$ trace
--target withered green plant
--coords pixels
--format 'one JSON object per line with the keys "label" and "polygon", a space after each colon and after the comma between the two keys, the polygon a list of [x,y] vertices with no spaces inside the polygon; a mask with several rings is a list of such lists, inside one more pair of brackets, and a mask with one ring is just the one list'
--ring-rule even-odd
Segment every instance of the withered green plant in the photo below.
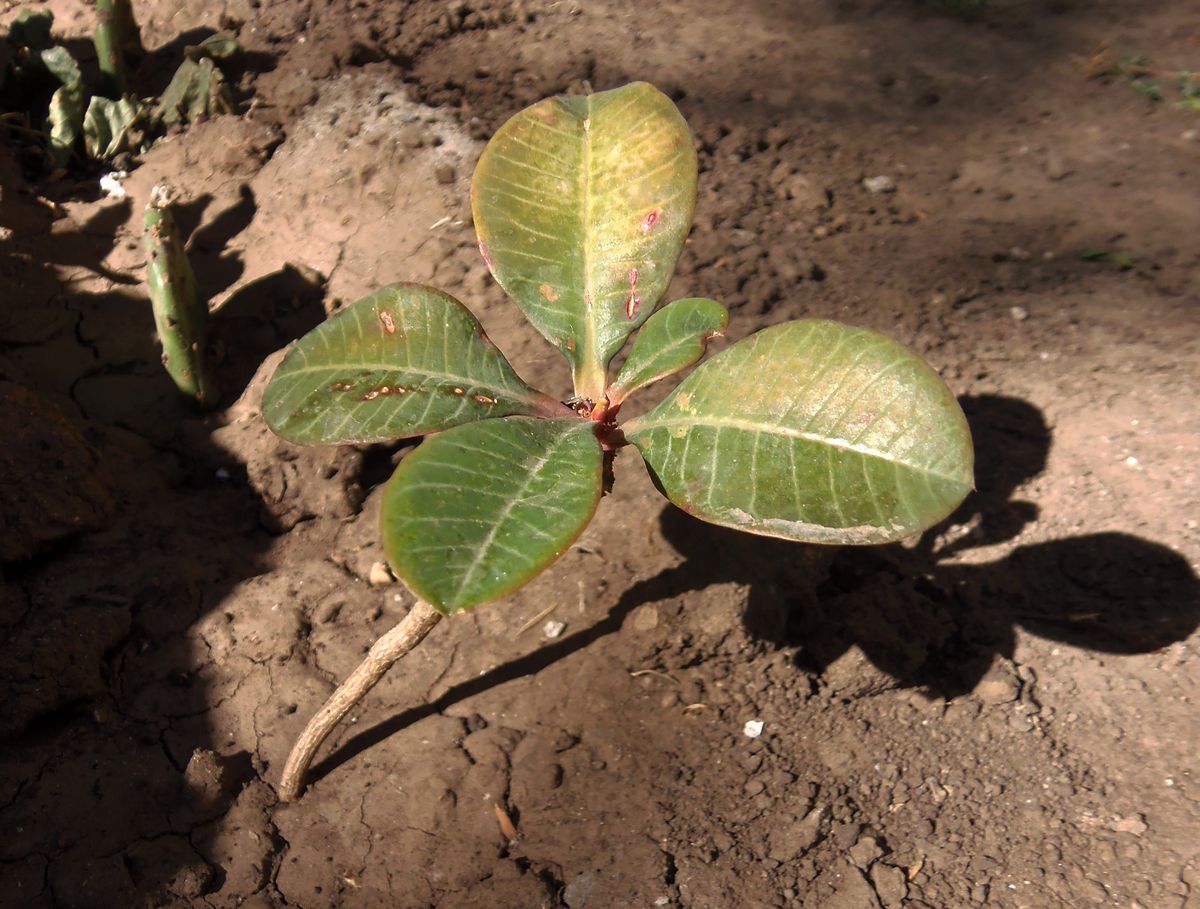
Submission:
{"label": "withered green plant", "polygon": [[215,405],[215,395],[206,371],[205,356],[205,331],[208,314],[207,303],[198,296],[195,277],[173,214],[169,187],[160,185],[153,188],[144,218],[143,246],[147,257],[147,285],[158,336],[162,349],[162,361],[166,371],[179,390],[202,407]]}
{"label": "withered green plant", "polygon": [[[820,319],[774,325],[728,347],[695,370],[656,407],[623,423],[620,412],[633,392],[699,361],[710,338],[724,330],[728,314],[712,299],[682,299],[657,310],[690,227],[696,198],[697,160],[688,126],[668,98],[648,84],[635,83],[609,92],[546,99],[511,118],[490,141],[473,176],[472,205],[480,252],[498,282],[536,328],[570,362],[575,394],[564,403],[522,381],[464,305],[445,293],[418,285],[390,285],[339,312],[300,340],[283,359],[264,395],[263,414],[275,433],[298,444],[375,443],[429,436],[399,463],[383,494],[381,537],[395,575],[419,598],[407,616],[381,638],[302,733],[283,770],[279,794],[287,801],[300,795],[309,763],[325,737],[397,659],[415,646],[441,619],[505,596],[545,569],[579,536],[593,515],[605,487],[606,461],[627,444],[639,449],[657,486],[682,510],[715,524],[806,543],[883,544],[920,532],[946,517],[973,487],[969,428],[954,397],[935,372],[916,355],[878,333]],[[632,350],[613,377],[610,362],[636,331]]]}
{"label": "withered green plant", "polygon": [[234,97],[219,64],[242,52],[232,35],[216,33],[194,46],[184,47],[184,59],[160,98],[139,98],[131,89],[127,60],[144,54],[130,0],[95,0],[95,28],[93,40],[97,56],[98,79],[94,86],[86,85],[83,73],[67,47],[52,40],[53,12],[42,9],[23,10],[13,21],[0,49],[0,124],[43,146],[48,163],[62,169],[75,160],[109,161],[120,154],[144,152],[164,131],[235,110]]}

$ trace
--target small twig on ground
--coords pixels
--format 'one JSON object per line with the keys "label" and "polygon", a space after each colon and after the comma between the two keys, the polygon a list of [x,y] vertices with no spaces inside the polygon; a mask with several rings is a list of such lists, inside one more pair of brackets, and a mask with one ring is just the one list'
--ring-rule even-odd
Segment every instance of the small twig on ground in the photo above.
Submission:
{"label": "small twig on ground", "polygon": [[294,801],[302,791],[308,769],[320,745],[335,727],[374,686],[397,660],[416,647],[441,619],[443,615],[423,601],[418,600],[405,618],[375,642],[364,660],[334,692],[318,713],[312,718],[294,746],[285,766],[278,791],[282,802]]}
{"label": "small twig on ground", "polygon": [[554,603],[519,627],[513,637],[517,637],[526,632],[552,613],[557,608],[558,604]]}

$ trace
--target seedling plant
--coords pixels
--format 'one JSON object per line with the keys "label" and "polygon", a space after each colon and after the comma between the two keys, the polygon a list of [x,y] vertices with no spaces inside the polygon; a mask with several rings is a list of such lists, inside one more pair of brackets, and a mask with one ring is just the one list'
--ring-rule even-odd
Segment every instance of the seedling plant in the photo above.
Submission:
{"label": "seedling plant", "polygon": [[[398,658],[418,644],[441,619],[506,596],[549,566],[584,530],[600,501],[614,452],[631,445],[640,452],[657,487],[678,507],[711,523],[808,544],[884,544],[920,532],[946,517],[972,488],[973,453],[966,421],[951,391],[922,359],[878,333],[825,320],[802,320],[772,326],[728,347],[690,373],[659,405],[626,421],[619,418],[632,394],[701,360],[708,341],[725,330],[728,313],[712,299],[682,299],[658,308],[692,223],[698,162],[688,126],[669,99],[647,83],[635,83],[616,90],[544,100],[512,117],[490,140],[474,173],[471,196],[479,249],[493,276],[539,332],[568,360],[575,393],[564,402],[523,382],[465,306],[444,292],[413,284],[391,285],[345,308],[300,340],[283,359],[265,393],[262,413],[276,434],[301,444],[380,443],[427,436],[399,465],[383,492],[381,539],[392,569],[419,600],[404,619],[381,638],[305,729],[286,763],[279,792],[285,801],[299,797],[309,765],[324,738]],[[618,370],[612,361],[632,335],[634,344]]]}

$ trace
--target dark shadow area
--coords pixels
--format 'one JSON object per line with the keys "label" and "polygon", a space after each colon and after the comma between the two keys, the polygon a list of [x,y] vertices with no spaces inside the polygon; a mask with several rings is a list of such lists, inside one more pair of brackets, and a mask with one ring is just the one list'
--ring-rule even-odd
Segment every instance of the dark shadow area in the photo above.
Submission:
{"label": "dark shadow area", "polygon": [[[0,816],[8,833],[0,850],[6,892],[13,905],[137,905],[169,884],[199,895],[220,886],[219,871],[203,861],[210,821],[225,814],[253,772],[248,753],[222,754],[227,742],[201,720],[215,698],[185,633],[244,580],[262,574],[272,537],[260,524],[261,499],[248,485],[218,471],[231,460],[203,431],[183,432],[204,419],[177,394],[158,361],[151,310],[142,290],[87,293],[60,281],[56,268],[79,267],[123,285],[138,282],[103,266],[130,214],[129,203],[108,205],[83,225],[60,230],[53,207],[38,203],[7,151],[0,155],[0,223],[9,229],[0,236],[0,419],[4,424],[4,494],[0,503],[0,739]],[[196,241],[217,246],[247,223],[250,198],[200,232]]]}
{"label": "dark shadow area", "polygon": [[86,268],[118,285],[131,285],[137,283],[136,279],[126,274],[114,272],[106,266],[102,260],[111,250],[116,232],[128,219],[131,212],[131,203],[126,199],[102,209],[85,224],[77,237],[64,239],[56,253],[55,263],[60,266],[78,266]]}
{"label": "dark shadow area", "polygon": [[1200,583],[1184,558],[1163,546],[1127,534],[1103,533],[1021,546],[999,561],[982,564],[945,564],[945,560],[966,550],[1011,540],[1039,514],[1036,504],[1013,499],[1015,488],[1043,471],[1051,437],[1040,410],[1021,400],[982,395],[962,400],[976,441],[978,488],[947,521],[926,533],[915,547],[841,548],[835,550],[825,578],[816,588],[806,561],[796,558],[796,544],[755,537],[699,522],[673,507],[662,513],[663,536],[686,558],[680,566],[633,587],[622,600],[637,603],[681,596],[716,583],[735,582],[751,587],[745,621],[749,631],[780,646],[799,647],[797,661],[804,668],[820,674],[856,644],[873,664],[901,686],[923,688],[948,699],[974,689],[997,655],[1012,657],[1016,626],[1073,646],[1117,654],[1146,653],[1185,638],[1200,624]]}
{"label": "dark shadow area", "polygon": [[[181,33],[168,43],[147,52],[141,60],[135,61],[134,78],[143,96],[159,97],[166,88],[185,57],[185,49],[198,45],[219,32],[209,27],[197,27]],[[269,54],[244,50],[230,59],[219,61],[219,68],[234,92],[235,99],[240,103],[248,99],[249,93],[241,91],[237,88],[247,74],[259,74],[272,71],[276,65],[275,58]]]}
{"label": "dark shadow area", "polygon": [[239,253],[225,253],[229,241],[249,225],[257,208],[252,191],[246,186],[241,186],[239,200],[221,213],[211,222],[192,236],[188,246],[189,257],[196,276],[198,296],[203,300],[209,300],[234,284],[244,272],[244,266]]}
{"label": "dark shadow area", "polygon": [[222,400],[228,403],[240,396],[265,358],[289,341],[300,337],[324,321],[326,314],[323,307],[324,285],[315,277],[288,265],[281,270],[251,282],[235,291],[214,314],[210,322],[210,342],[216,363],[214,372],[219,376]]}
{"label": "dark shadow area", "polygon": [[323,778],[392,734],[493,687],[536,673],[619,629],[626,616],[640,604],[683,597],[714,584],[735,582],[750,589],[744,621],[751,634],[782,647],[798,647],[797,665],[818,675],[855,645],[898,686],[919,687],[949,699],[974,689],[997,655],[1012,657],[1017,626],[1073,646],[1119,654],[1145,653],[1185,638],[1200,624],[1200,583],[1183,557],[1160,545],[1121,533],[1098,534],[1020,547],[1001,561],[982,565],[944,565],[943,560],[967,549],[1009,541],[1038,516],[1037,505],[1012,498],[1016,488],[1043,471],[1052,438],[1040,410],[1024,401],[998,395],[962,399],[976,442],[978,488],[948,520],[926,533],[915,547],[837,548],[823,580],[814,576],[813,561],[797,557],[799,544],[747,534],[701,522],[672,506],[662,511],[662,534],[686,560],[678,566],[630,587],[604,618],[588,628],[451,688],[435,701],[407,710],[351,737],[312,769],[312,780]]}
{"label": "dark shadow area", "polygon": [[350,737],[328,756],[314,765],[310,774],[310,783],[323,778],[368,749],[416,722],[441,712],[462,701],[498,686],[526,676],[531,676],[619,630],[626,616],[643,601],[626,595],[601,619],[587,628],[541,647],[537,650],[451,688],[434,701],[407,710]]}
{"label": "dark shadow area", "polygon": [[244,185],[239,188],[239,199],[222,211],[201,228],[201,224],[214,197],[206,194],[174,205],[172,209],[196,276],[198,297],[203,300],[209,300],[235,283],[245,271],[239,254],[226,252],[230,241],[249,226],[257,210],[257,206],[252,190]]}
{"label": "dark shadow area", "polygon": [[[435,702],[409,710],[354,736],[314,768],[314,780],[323,777],[395,732],[492,687],[532,674],[618,630],[625,616],[639,604],[684,596],[714,584],[735,582],[751,588],[745,621],[750,632],[780,646],[799,647],[798,663],[819,674],[855,644],[899,685],[921,687],[947,698],[963,694],[978,684],[997,654],[1012,657],[1015,626],[1070,645],[1119,654],[1144,653],[1186,638],[1200,623],[1200,584],[1184,559],[1162,546],[1122,533],[1099,534],[1019,547],[1005,559],[986,565],[941,565],[942,560],[966,549],[1009,541],[1037,516],[1037,505],[1011,498],[1016,487],[1043,471],[1051,437],[1039,410],[1013,398],[986,396],[963,400],[977,445],[979,487],[950,519],[923,536],[917,547],[840,548],[814,598],[810,564],[796,557],[797,544],[753,536],[700,522],[671,506],[662,513],[663,536],[686,558],[681,565],[630,588],[608,614],[593,626],[451,689]],[[968,531],[938,546],[936,542],[949,528],[967,525]]]}

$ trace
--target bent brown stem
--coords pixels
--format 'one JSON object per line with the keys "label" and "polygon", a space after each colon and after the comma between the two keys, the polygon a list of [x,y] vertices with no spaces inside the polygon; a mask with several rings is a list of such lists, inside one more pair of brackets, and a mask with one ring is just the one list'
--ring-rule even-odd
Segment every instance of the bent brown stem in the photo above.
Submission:
{"label": "bent brown stem", "polygon": [[294,801],[301,793],[309,767],[320,745],[336,726],[382,677],[394,663],[421,642],[443,616],[424,601],[419,600],[405,618],[376,641],[363,661],[334,692],[324,706],[310,721],[296,742],[285,765],[278,792],[282,801]]}

